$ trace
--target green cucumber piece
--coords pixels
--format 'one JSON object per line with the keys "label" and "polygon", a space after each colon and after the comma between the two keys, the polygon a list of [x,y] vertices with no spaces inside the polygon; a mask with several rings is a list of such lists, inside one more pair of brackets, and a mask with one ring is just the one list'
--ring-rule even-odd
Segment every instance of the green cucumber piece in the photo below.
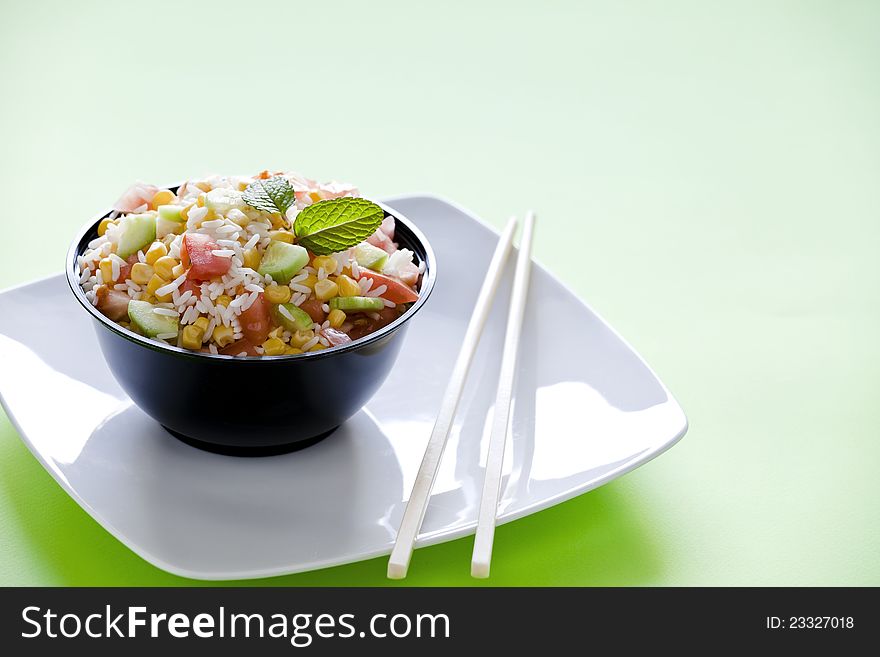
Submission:
{"label": "green cucumber piece", "polygon": [[367,242],[363,242],[355,248],[355,258],[359,266],[381,272],[382,268],[389,257],[386,251]]}
{"label": "green cucumber piece", "polygon": [[117,255],[125,259],[151,243],[156,239],[156,212],[148,212],[141,214],[125,215],[119,222],[119,229],[120,235],[117,247]]}
{"label": "green cucumber piece", "polygon": [[355,312],[362,311],[366,312],[373,311],[378,311],[384,309],[384,302],[381,298],[375,297],[352,296],[350,297],[334,297],[328,302],[331,309],[337,309],[349,312]]}
{"label": "green cucumber piece", "polygon": [[159,219],[179,223],[185,222],[181,214],[182,211],[185,206],[179,205],[168,204],[164,205],[158,206],[157,210]]}
{"label": "green cucumber piece", "polygon": [[158,214],[156,221],[156,239],[162,239],[169,234],[179,234],[183,232],[186,226],[185,221],[181,213],[184,206],[172,205],[162,205],[157,208]]}
{"label": "green cucumber piece", "polygon": [[293,277],[309,263],[308,251],[301,246],[273,240],[263,253],[258,272],[262,276],[269,275],[277,284],[288,284]]}
{"label": "green cucumber piece", "polygon": [[128,315],[130,320],[139,330],[144,335],[151,338],[164,333],[173,333],[176,335],[178,331],[178,317],[174,317],[157,314],[153,312],[156,307],[148,302],[139,300],[130,300],[128,307]]}
{"label": "green cucumber piece", "polygon": [[[272,311],[273,317],[278,324],[288,331],[292,332],[308,330],[312,326],[313,322],[309,314],[297,306],[292,303],[272,305]],[[282,306],[293,319],[292,321],[280,311]]]}

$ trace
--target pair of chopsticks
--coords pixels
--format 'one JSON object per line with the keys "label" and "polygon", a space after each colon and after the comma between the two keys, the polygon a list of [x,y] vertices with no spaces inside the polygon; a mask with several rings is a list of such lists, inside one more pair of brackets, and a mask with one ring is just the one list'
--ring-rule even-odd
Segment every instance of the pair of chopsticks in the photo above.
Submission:
{"label": "pair of chopsticks", "polygon": [[[516,217],[510,219],[502,233],[492,258],[449,381],[408,502],[388,564],[387,577],[400,580],[406,576],[415,542],[421,528],[432,489],[469,369],[501,278],[503,267],[510,251],[517,224]],[[526,216],[516,267],[505,337],[482,495],[471,565],[472,577],[488,578],[490,568],[506,438],[512,399],[519,339],[527,294],[531,260],[531,245],[534,226],[534,214],[530,211]]]}

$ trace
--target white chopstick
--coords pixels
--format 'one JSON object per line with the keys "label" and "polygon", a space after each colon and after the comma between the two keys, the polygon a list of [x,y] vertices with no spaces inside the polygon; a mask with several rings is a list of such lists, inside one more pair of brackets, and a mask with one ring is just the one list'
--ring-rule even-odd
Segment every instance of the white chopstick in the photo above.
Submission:
{"label": "white chopstick", "polygon": [[401,522],[396,541],[388,562],[387,576],[392,579],[401,579],[406,576],[415,542],[423,521],[434,482],[457,408],[468,371],[501,277],[503,267],[511,247],[513,236],[517,226],[516,218],[512,217],[501,234],[479,294],[445,393]]}
{"label": "white chopstick", "polygon": [[497,509],[500,492],[505,446],[507,437],[521,329],[528,292],[531,261],[531,247],[534,224],[534,214],[530,211],[526,216],[517,261],[509,310],[492,427],[490,435],[484,483],[471,564],[471,575],[476,578],[485,578],[489,576],[494,537]]}

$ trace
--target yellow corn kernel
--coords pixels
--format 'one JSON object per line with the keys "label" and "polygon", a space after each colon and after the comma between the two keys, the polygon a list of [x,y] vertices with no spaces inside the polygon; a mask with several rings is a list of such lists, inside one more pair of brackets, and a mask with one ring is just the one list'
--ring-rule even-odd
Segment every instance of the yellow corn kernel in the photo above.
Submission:
{"label": "yellow corn kernel", "polygon": [[153,267],[156,274],[164,279],[169,280],[175,277],[173,273],[173,268],[179,264],[175,258],[166,255],[159,258],[153,263]]}
{"label": "yellow corn kernel", "polygon": [[307,278],[299,282],[298,284],[303,285],[313,290],[317,281],[317,276],[313,274],[309,274]]}
{"label": "yellow corn kernel", "polygon": [[185,273],[186,270],[181,263],[172,267],[172,277],[176,279],[177,278]]}
{"label": "yellow corn kernel", "polygon": [[231,209],[227,214],[227,218],[234,222],[241,227],[245,227],[251,223],[252,219],[247,214],[236,209],[234,213]]}
{"label": "yellow corn kernel", "polygon": [[137,262],[131,268],[130,278],[139,285],[145,285],[149,283],[155,273],[153,267],[145,263]]}
{"label": "yellow corn kernel", "polygon": [[337,263],[336,259],[330,256],[316,256],[312,261],[312,265],[316,270],[323,268],[328,275],[332,274],[336,271]]}
{"label": "yellow corn kernel", "polygon": [[258,250],[255,248],[245,250],[243,257],[243,266],[255,270],[259,269],[261,257]]}
{"label": "yellow corn kernel", "polygon": [[205,206],[206,194],[203,193],[198,196],[197,201],[197,206],[199,207],[203,207]]}
{"label": "yellow corn kernel", "polygon": [[218,296],[216,300],[214,301],[215,305],[220,305],[226,308],[231,303],[232,299],[229,295],[223,294]]}
{"label": "yellow corn kernel", "polygon": [[292,334],[290,340],[290,345],[297,348],[301,348],[305,344],[314,337],[314,332],[311,330],[307,330],[305,331],[297,331]]}
{"label": "yellow corn kernel", "polygon": [[294,240],[293,234],[288,231],[284,230],[272,230],[268,232],[270,239],[274,240],[292,244]]}
{"label": "yellow corn kernel", "polygon": [[273,284],[265,288],[264,293],[264,298],[271,303],[278,304],[287,303],[291,297],[291,290],[287,285],[282,286]]}
{"label": "yellow corn kernel", "polygon": [[108,218],[103,218],[99,224],[98,229],[98,235],[103,236],[106,232],[107,228],[114,222]]}
{"label": "yellow corn kernel", "polygon": [[146,290],[147,294],[153,295],[158,297],[156,294],[156,290],[161,287],[162,287],[169,282],[158,274],[154,274],[148,282]]}
{"label": "yellow corn kernel", "polygon": [[160,190],[154,195],[150,205],[151,209],[155,210],[158,206],[168,204],[174,202],[175,196],[170,190]]}
{"label": "yellow corn kernel", "polygon": [[287,347],[283,341],[276,337],[267,339],[262,345],[264,350],[264,355],[271,356],[283,355]]}
{"label": "yellow corn kernel", "polygon": [[160,258],[166,256],[168,253],[168,248],[163,242],[154,242],[145,253],[145,260],[147,264],[152,265]]}
{"label": "yellow corn kernel", "polygon": [[103,282],[110,285],[114,280],[112,276],[112,262],[110,258],[102,258],[99,263],[99,268],[102,274]]}
{"label": "yellow corn kernel", "polygon": [[331,280],[327,279],[315,283],[314,292],[317,298],[322,301],[327,301],[333,297],[337,296],[339,289],[337,284]]}
{"label": "yellow corn kernel", "polygon": [[299,354],[303,353],[302,350],[296,347],[287,347],[285,350],[285,355],[292,355]]}
{"label": "yellow corn kernel", "polygon": [[238,187],[238,191],[242,191],[242,192],[246,190],[248,186],[248,183],[244,181],[240,181],[237,186]]}
{"label": "yellow corn kernel", "polygon": [[321,198],[318,192],[311,192],[310,191],[309,196],[311,198],[312,202],[317,202],[321,200]]}
{"label": "yellow corn kernel", "polygon": [[194,187],[195,186],[204,192],[207,192],[212,190],[211,186],[206,182],[201,181],[203,182],[198,182],[194,183]]}
{"label": "yellow corn kernel", "polygon": [[206,332],[210,322],[209,322],[208,318],[204,316],[200,316],[193,322],[193,326],[199,327],[203,333]]}
{"label": "yellow corn kernel", "polygon": [[279,326],[269,332],[268,337],[271,338],[278,338],[283,340],[282,335],[284,331],[283,327]]}
{"label": "yellow corn kernel", "polygon": [[181,338],[181,346],[188,349],[197,350],[201,348],[202,344],[202,339],[204,335],[204,330],[194,324],[183,327]]}
{"label": "yellow corn kernel", "polygon": [[330,323],[330,326],[334,328],[338,328],[344,323],[346,319],[346,315],[344,311],[337,309],[332,309],[329,314],[327,318]]}
{"label": "yellow corn kernel", "polygon": [[188,220],[188,214],[192,207],[193,207],[193,203],[182,208],[180,215],[184,223]]}
{"label": "yellow corn kernel", "polygon": [[309,349],[310,352],[323,350],[328,348],[328,347],[324,345],[319,342],[320,343],[317,343]]}
{"label": "yellow corn kernel", "polygon": [[272,228],[278,230],[279,229],[285,228],[287,224],[287,220],[279,214],[273,214],[271,218]]}
{"label": "yellow corn kernel", "polygon": [[230,326],[220,325],[215,327],[212,333],[212,340],[221,348],[230,345],[234,340],[233,336],[234,334],[233,330]]}
{"label": "yellow corn kernel", "polygon": [[161,303],[171,303],[173,300],[173,296],[170,292],[169,294],[161,295],[156,295],[156,300]]}
{"label": "yellow corn kernel", "polygon": [[362,293],[360,287],[356,281],[348,276],[344,275],[340,275],[335,279],[339,289],[339,296],[347,297],[354,296],[360,296]]}

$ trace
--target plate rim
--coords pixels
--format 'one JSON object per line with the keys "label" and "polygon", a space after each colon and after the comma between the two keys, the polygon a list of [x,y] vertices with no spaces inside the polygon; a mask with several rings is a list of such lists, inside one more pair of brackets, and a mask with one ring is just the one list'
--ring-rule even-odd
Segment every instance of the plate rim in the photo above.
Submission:
{"label": "plate rim", "polygon": [[[351,555],[341,559],[336,558],[295,566],[219,572],[194,570],[172,564],[129,541],[116,527],[73,489],[61,471],[47,461],[23,430],[15,413],[1,393],[0,404],[22,441],[43,467],[72,499],[97,523],[127,548],[146,562],[172,575],[198,581],[237,581],[247,579],[264,579],[313,571],[369,560],[390,554],[392,545]],[[505,524],[554,506],[595,489],[642,466],[673,447],[688,432],[689,422],[680,403],[638,351],[619,333],[585,300],[536,259],[539,266],[554,282],[582,303],[593,316],[640,361],[668,397],[664,405],[671,405],[680,417],[680,424],[672,436],[585,484],[576,485],[556,494],[516,510],[500,514],[496,524]],[[428,192],[418,192],[383,196],[381,201],[393,207],[396,202],[423,199],[433,200],[451,207],[465,215],[485,230],[498,237],[498,231],[479,216],[462,205],[442,195]],[[476,521],[458,528],[424,535],[416,541],[416,547],[424,547],[454,540],[473,534],[476,528]],[[0,296],[57,278],[64,282],[65,275],[63,271],[1,289]]]}

